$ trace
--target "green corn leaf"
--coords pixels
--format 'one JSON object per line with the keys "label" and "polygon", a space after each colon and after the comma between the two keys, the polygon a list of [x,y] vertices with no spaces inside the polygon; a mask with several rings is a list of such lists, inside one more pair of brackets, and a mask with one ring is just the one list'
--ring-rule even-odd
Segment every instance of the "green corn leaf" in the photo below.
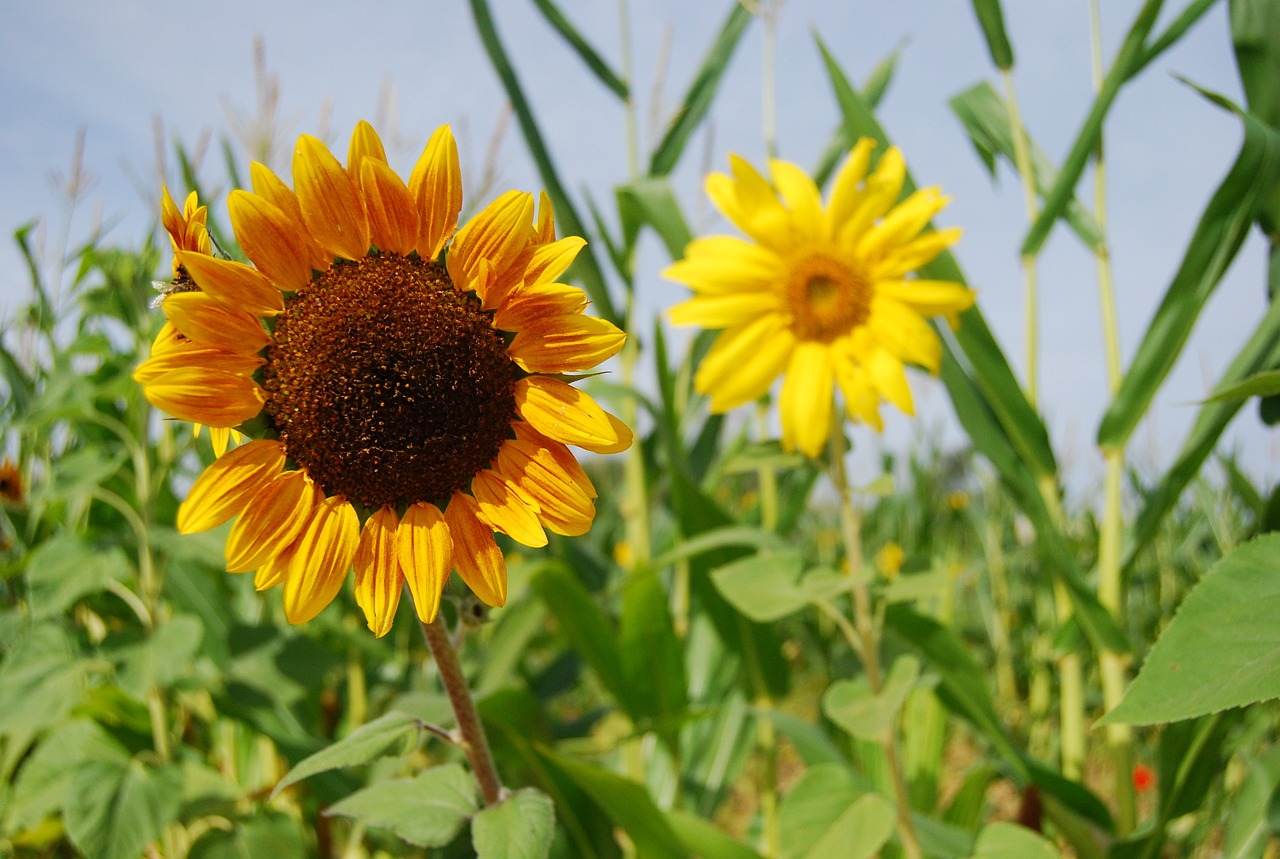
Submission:
{"label": "green corn leaf", "polygon": [[618,207],[623,220],[623,229],[629,256],[634,247],[636,238],[644,225],[652,226],[663,242],[671,259],[679,259],[693,237],[667,178],[647,178],[617,188]]}
{"label": "green corn leaf", "polygon": [[633,573],[623,585],[618,641],[622,674],[621,679],[636,715],[645,719],[644,726],[653,728],[674,753],[679,745],[679,717],[688,706],[684,642],[675,632],[670,614],[668,595],[655,571]]}
{"label": "green corn leaf", "polygon": [[993,63],[1002,71],[1010,69],[1014,64],[1013,52],[1006,33],[1003,15],[999,0],[972,0],[973,9],[982,29]]}
{"label": "green corn leaf", "polygon": [[1207,98],[1239,115],[1244,125],[1245,139],[1234,165],[1207,205],[1179,267],[1100,426],[1097,443],[1104,449],[1123,447],[1146,412],[1153,397],[1182,350],[1201,311],[1242,244],[1265,196],[1280,176],[1280,134],[1221,97],[1202,91]]}
{"label": "green corn leaf", "polygon": [[1101,723],[1152,724],[1177,721],[1280,697],[1280,629],[1274,621],[1280,609],[1280,534],[1266,534],[1224,556],[1201,578],[1152,648],[1138,675],[1119,704],[1102,718]]}
{"label": "green corn leaf", "polygon": [[[1200,473],[1203,463],[1216,447],[1219,438],[1243,404],[1237,400],[1226,400],[1202,405],[1173,465],[1167,470],[1156,487],[1147,497],[1143,507],[1134,523],[1124,566],[1128,570],[1153,538],[1162,520],[1177,503],[1187,485]],[[1255,330],[1228,367],[1218,385],[1217,389],[1230,388],[1260,370],[1280,365],[1280,300],[1274,302]]]}
{"label": "green corn leaf", "polygon": [[[554,206],[561,234],[587,236],[584,225],[562,184],[526,97],[496,29],[487,0],[471,0],[472,14],[485,51],[510,100],[523,136]],[[621,321],[592,248],[589,243],[575,260],[570,272],[582,280],[597,313],[617,326]]]}
{"label": "green corn leaf", "polygon": [[[1280,7],[1266,0],[1230,0],[1229,9],[1234,51],[1249,111],[1273,129],[1280,130]],[[1280,234],[1280,184],[1276,185],[1262,207],[1259,220],[1264,231],[1275,240]]]}
{"label": "green corn leaf", "polygon": [[1254,374],[1242,380],[1217,389],[1214,394],[1204,402],[1209,403],[1235,402],[1255,397],[1262,397],[1280,394],[1280,370],[1270,370]]}
{"label": "green corn leaf", "polygon": [[665,176],[673,170],[697,127],[703,120],[711,105],[719,85],[742,35],[751,19],[747,6],[735,1],[717,39],[711,48],[676,112],[674,119],[651,158],[648,171],[651,176]]}
{"label": "green corn leaf", "polygon": [[1057,220],[1062,217],[1075,187],[1091,156],[1096,150],[1101,139],[1103,122],[1121,87],[1141,59],[1147,35],[1153,26],[1164,0],[1146,0],[1131,26],[1095,101],[1062,166],[1057,180],[1045,196],[1044,206],[1029,230],[1020,251],[1023,256],[1033,256],[1039,251]]}
{"label": "green corn leaf", "polygon": [[[984,162],[994,177],[995,155],[1003,156],[1010,164],[1014,163],[1013,135],[1005,104],[989,83],[983,81],[949,100],[952,110],[961,121]],[[1073,195],[1069,200],[1064,211],[1064,218],[1075,233],[1090,249],[1097,250],[1104,245],[1104,236],[1090,213]],[[1041,198],[1057,179],[1057,172],[1042,149],[1032,140],[1028,139],[1035,189]]]}
{"label": "green corn leaf", "polygon": [[[848,155],[856,141],[847,128],[844,122],[837,126],[818,161],[818,165],[813,172],[813,178],[820,188],[825,187],[841,160]],[[900,49],[895,49],[892,53],[880,61],[869,76],[859,95],[862,100],[872,111],[878,106],[892,80],[900,54]]]}
{"label": "green corn leaf", "polygon": [[626,82],[613,70],[599,54],[568,20],[557,6],[550,0],[533,0],[536,6],[551,26],[562,36],[599,80],[605,86],[617,95],[619,99],[625,100],[630,96]]}
{"label": "green corn leaf", "polygon": [[693,813],[673,808],[665,813],[667,821],[680,839],[686,845],[697,855],[719,859],[762,859],[760,854],[740,842],[736,841],[714,824]]}
{"label": "green corn leaf", "polygon": [[1175,43],[1216,4],[1219,0],[1192,0],[1159,37],[1152,40],[1142,52],[1140,57],[1134,64],[1129,74],[1130,79],[1141,72],[1147,65]]}

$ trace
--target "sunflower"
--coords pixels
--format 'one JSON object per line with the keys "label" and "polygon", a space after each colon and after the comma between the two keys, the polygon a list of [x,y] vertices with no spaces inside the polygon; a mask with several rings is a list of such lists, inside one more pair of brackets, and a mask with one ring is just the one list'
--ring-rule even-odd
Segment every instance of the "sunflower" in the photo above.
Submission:
{"label": "sunflower", "polygon": [[972,305],[973,293],[957,283],[909,277],[960,238],[958,229],[921,233],[948,201],[935,188],[918,190],[897,205],[906,170],[899,150],[889,147],[868,177],[873,142],[865,138],[857,143],[837,176],[825,209],[817,185],[796,165],[776,159],[769,162],[772,184],[744,160],[731,155],[732,176],[712,173],[705,184],[710,199],[750,240],[724,236],[696,239],[663,275],[691,287],[695,296],[670,310],[673,323],[722,330],[694,376],[697,390],[710,396],[712,412],[723,412],[764,395],[779,375],[785,375],[779,401],[784,447],[817,458],[830,435],[834,414],[834,390],[840,388],[849,417],[882,430],[879,402],[887,400],[909,415],[914,407],[903,364],[911,363],[937,373],[942,353],[938,337],[922,317],[942,314],[955,324],[957,314]]}
{"label": "sunflower", "polygon": [[625,335],[607,321],[586,315],[584,292],[556,281],[585,243],[575,236],[556,240],[550,201],[519,192],[506,192],[455,233],[463,197],[456,145],[447,125],[434,132],[406,183],[392,171],[373,127],[361,121],[353,133],[345,168],[317,138],[300,137],[293,157],[293,190],[262,164],[251,165],[252,191],[233,190],[227,205],[238,243],[253,265],[217,258],[202,249],[177,247],[177,263],[199,290],[167,295],[162,304],[168,320],[149,359],[135,373],[151,403],[177,417],[219,428],[239,427],[255,438],[216,459],[195,481],[177,516],[183,534],[209,529],[238,516],[225,544],[228,571],[254,573],[259,590],[283,583],[285,613],[293,624],[310,620],[333,600],[353,567],[357,601],[376,635],[388,633],[406,582],[421,621],[435,618],[446,578],[455,569],[480,599],[493,606],[506,602],[506,566],[495,531],[529,547],[546,545],[547,533],[582,535],[593,522],[595,489],[567,445],[602,453],[624,450],[631,444],[631,430],[570,383],[620,350]]}
{"label": "sunflower", "polygon": [[21,470],[10,458],[6,457],[0,461],[0,500],[15,505],[19,505],[25,502],[24,485]]}

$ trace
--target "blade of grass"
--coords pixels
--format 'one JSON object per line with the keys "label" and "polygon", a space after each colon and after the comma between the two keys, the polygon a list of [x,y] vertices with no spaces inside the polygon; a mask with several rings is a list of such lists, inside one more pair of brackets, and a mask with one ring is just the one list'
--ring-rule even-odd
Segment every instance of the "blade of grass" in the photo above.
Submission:
{"label": "blade of grass", "polygon": [[972,0],[973,9],[982,29],[992,59],[997,68],[1003,71],[1012,68],[1014,61],[1013,51],[1006,34],[1003,15],[999,0]]}
{"label": "blade of grass", "polygon": [[[587,234],[584,225],[561,182],[531,109],[496,29],[487,0],[471,0],[472,14],[485,51],[511,102],[527,146],[555,207],[562,234],[583,236]],[[589,243],[575,261],[571,271],[581,279],[594,305],[596,313],[616,325],[621,325],[622,321],[613,302],[594,251]]]}
{"label": "blade of grass", "polygon": [[1218,0],[1193,0],[1169,26],[1169,27],[1148,45],[1130,71],[1129,77],[1132,78],[1142,71],[1145,67],[1179,39],[1215,4]]}
{"label": "blade of grass", "polygon": [[[818,161],[818,165],[813,172],[814,181],[821,187],[825,187],[838,164],[851,150],[856,141],[844,123],[840,123],[836,128]],[[900,53],[900,49],[896,49],[879,63],[868,78],[859,95],[870,110],[874,110],[880,103],[892,79]]]}
{"label": "blade of grass", "polygon": [[745,29],[752,17],[745,4],[735,1],[717,39],[711,48],[676,112],[674,120],[651,157],[648,173],[653,176],[666,176],[674,168],[697,126],[701,123],[710,107],[717,89]]}
{"label": "blade of grass", "polygon": [[534,0],[534,3],[547,21],[566,41],[601,82],[605,86],[617,95],[623,101],[629,97],[629,89],[627,84],[606,62],[601,56],[568,20],[557,6],[550,0]]}
{"label": "blade of grass", "polygon": [[1179,355],[1204,305],[1237,253],[1266,196],[1280,177],[1280,134],[1223,98],[1201,90],[1205,96],[1236,113],[1244,123],[1245,138],[1235,163],[1208,203],[1174,277],[1099,428],[1098,445],[1105,450],[1123,447],[1147,410],[1155,394]]}

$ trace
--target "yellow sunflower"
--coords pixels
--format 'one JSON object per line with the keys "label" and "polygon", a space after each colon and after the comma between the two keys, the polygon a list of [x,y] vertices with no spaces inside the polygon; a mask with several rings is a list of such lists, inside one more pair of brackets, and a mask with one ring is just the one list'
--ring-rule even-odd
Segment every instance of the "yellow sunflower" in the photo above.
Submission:
{"label": "yellow sunflower", "polygon": [[839,172],[825,209],[817,185],[796,165],[776,159],[770,162],[771,183],[744,160],[731,155],[732,176],[712,173],[705,184],[710,199],[750,240],[723,236],[695,239],[664,275],[689,286],[696,295],[669,311],[673,323],[723,330],[697,370],[695,387],[711,397],[711,410],[721,413],[764,395],[779,375],[785,375],[779,402],[784,446],[817,458],[831,433],[835,388],[839,387],[849,416],[882,430],[879,401],[887,400],[909,415],[914,406],[903,363],[913,363],[936,373],[942,356],[939,340],[924,316],[945,315],[955,324],[955,315],[972,305],[973,293],[957,283],[911,278],[912,273],[959,239],[959,229],[921,233],[948,201],[935,189],[921,189],[895,205],[904,185],[905,167],[898,149],[889,147],[868,177],[872,140],[859,140]]}
{"label": "yellow sunflower", "polygon": [[0,500],[17,506],[25,502],[24,485],[21,470],[10,458],[6,457],[0,461]]}
{"label": "yellow sunflower", "polygon": [[177,261],[199,290],[170,294],[162,302],[169,323],[136,375],[151,403],[177,417],[216,427],[240,427],[256,438],[218,458],[199,476],[179,510],[178,527],[184,534],[212,528],[238,515],[225,547],[228,571],[254,571],[259,590],[283,583],[285,614],[294,624],[311,619],[334,599],[353,566],[357,600],[377,636],[388,632],[406,582],[421,620],[434,619],[447,576],[454,568],[483,602],[500,606],[506,599],[506,567],[494,531],[534,548],[547,543],[546,531],[577,536],[591,527],[596,491],[567,445],[607,454],[628,448],[632,432],[570,382],[620,350],[625,335],[609,322],[584,314],[586,295],[557,281],[585,243],[578,237],[555,239],[552,209],[544,193],[537,211],[531,194],[508,191],[455,233],[462,196],[457,150],[448,126],[436,130],[405,184],[389,166],[374,128],[361,121],[353,133],[345,168],[316,138],[302,136],[294,153],[292,190],[265,166],[252,164],[252,191],[233,190],[227,203],[236,238],[253,265],[217,258],[200,249],[177,247]]}

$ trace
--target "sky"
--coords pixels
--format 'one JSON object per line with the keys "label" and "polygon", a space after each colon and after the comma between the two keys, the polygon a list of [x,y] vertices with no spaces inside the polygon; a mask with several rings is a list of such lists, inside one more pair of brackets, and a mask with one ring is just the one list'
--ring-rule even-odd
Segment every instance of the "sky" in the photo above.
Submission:
{"label": "sky", "polygon": [[[160,177],[177,184],[172,144],[209,142],[200,173],[223,200],[227,188],[219,144],[228,138],[243,166],[246,152],[234,139],[235,119],[255,112],[255,42],[280,86],[280,128],[287,146],[298,133],[317,133],[342,155],[356,120],[373,120],[386,139],[392,163],[405,175],[434,127],[451,122],[459,139],[467,190],[479,187],[494,134],[505,122],[505,97],[477,37],[468,4],[318,1],[302,4],[121,0],[115,3],[10,4],[0,41],[0,320],[27,298],[26,269],[8,235],[34,218],[46,256],[104,226],[108,240],[133,247],[156,228]],[[1019,375],[1024,368],[1023,280],[1016,253],[1027,225],[1018,179],[1003,166],[992,181],[948,107],[948,98],[984,79],[1000,87],[968,2],[788,0],[778,15],[776,133],[780,155],[811,169],[838,121],[838,112],[813,39],[816,31],[852,78],[861,83],[885,56],[900,50],[897,71],[878,116],[920,185],[939,185],[954,200],[936,223],[965,229],[956,253],[984,313]],[[1238,120],[1195,93],[1177,75],[1240,102],[1225,5],[1220,2],[1184,39],[1122,91],[1106,125],[1108,212],[1123,360],[1128,363],[1209,197],[1234,160],[1242,137]],[[589,74],[528,0],[491,0],[497,23],[567,187],[580,205],[589,197],[607,211],[614,187],[629,176],[625,115],[614,97]],[[1040,257],[1040,400],[1065,473],[1079,491],[1095,485],[1102,471],[1092,437],[1108,401],[1094,260],[1059,226]],[[1129,448],[1130,460],[1149,473],[1175,456],[1196,409],[1265,307],[1265,247],[1255,230],[1207,308],[1184,354]],[[1092,100],[1087,2],[1004,3],[1017,62],[1013,74],[1025,122],[1038,143],[1056,162],[1067,152]],[[728,2],[630,1],[629,34],[642,149],[656,141],[732,5]],[[672,177],[697,232],[732,232],[711,210],[700,188],[706,169],[725,169],[730,151],[758,163],[764,158],[762,29],[756,20],[738,48],[710,117]],[[882,439],[863,433],[855,443],[870,463],[880,448],[903,450],[920,432],[937,432],[948,446],[963,441],[940,383],[917,378],[918,422],[891,417]],[[1256,478],[1269,483],[1280,473],[1280,442],[1248,406],[1226,438]],[[621,66],[620,4],[561,0],[564,12],[616,68]],[[498,145],[491,196],[512,187],[537,191],[540,181],[512,121]],[[659,275],[669,261],[655,241],[645,244],[638,284],[642,312],[654,316],[686,294]],[[1139,6],[1137,0],[1102,2],[1103,58],[1112,57]],[[71,213],[56,185],[67,177],[80,134],[90,184]],[[1163,29],[1185,3],[1169,2],[1156,31]]]}

